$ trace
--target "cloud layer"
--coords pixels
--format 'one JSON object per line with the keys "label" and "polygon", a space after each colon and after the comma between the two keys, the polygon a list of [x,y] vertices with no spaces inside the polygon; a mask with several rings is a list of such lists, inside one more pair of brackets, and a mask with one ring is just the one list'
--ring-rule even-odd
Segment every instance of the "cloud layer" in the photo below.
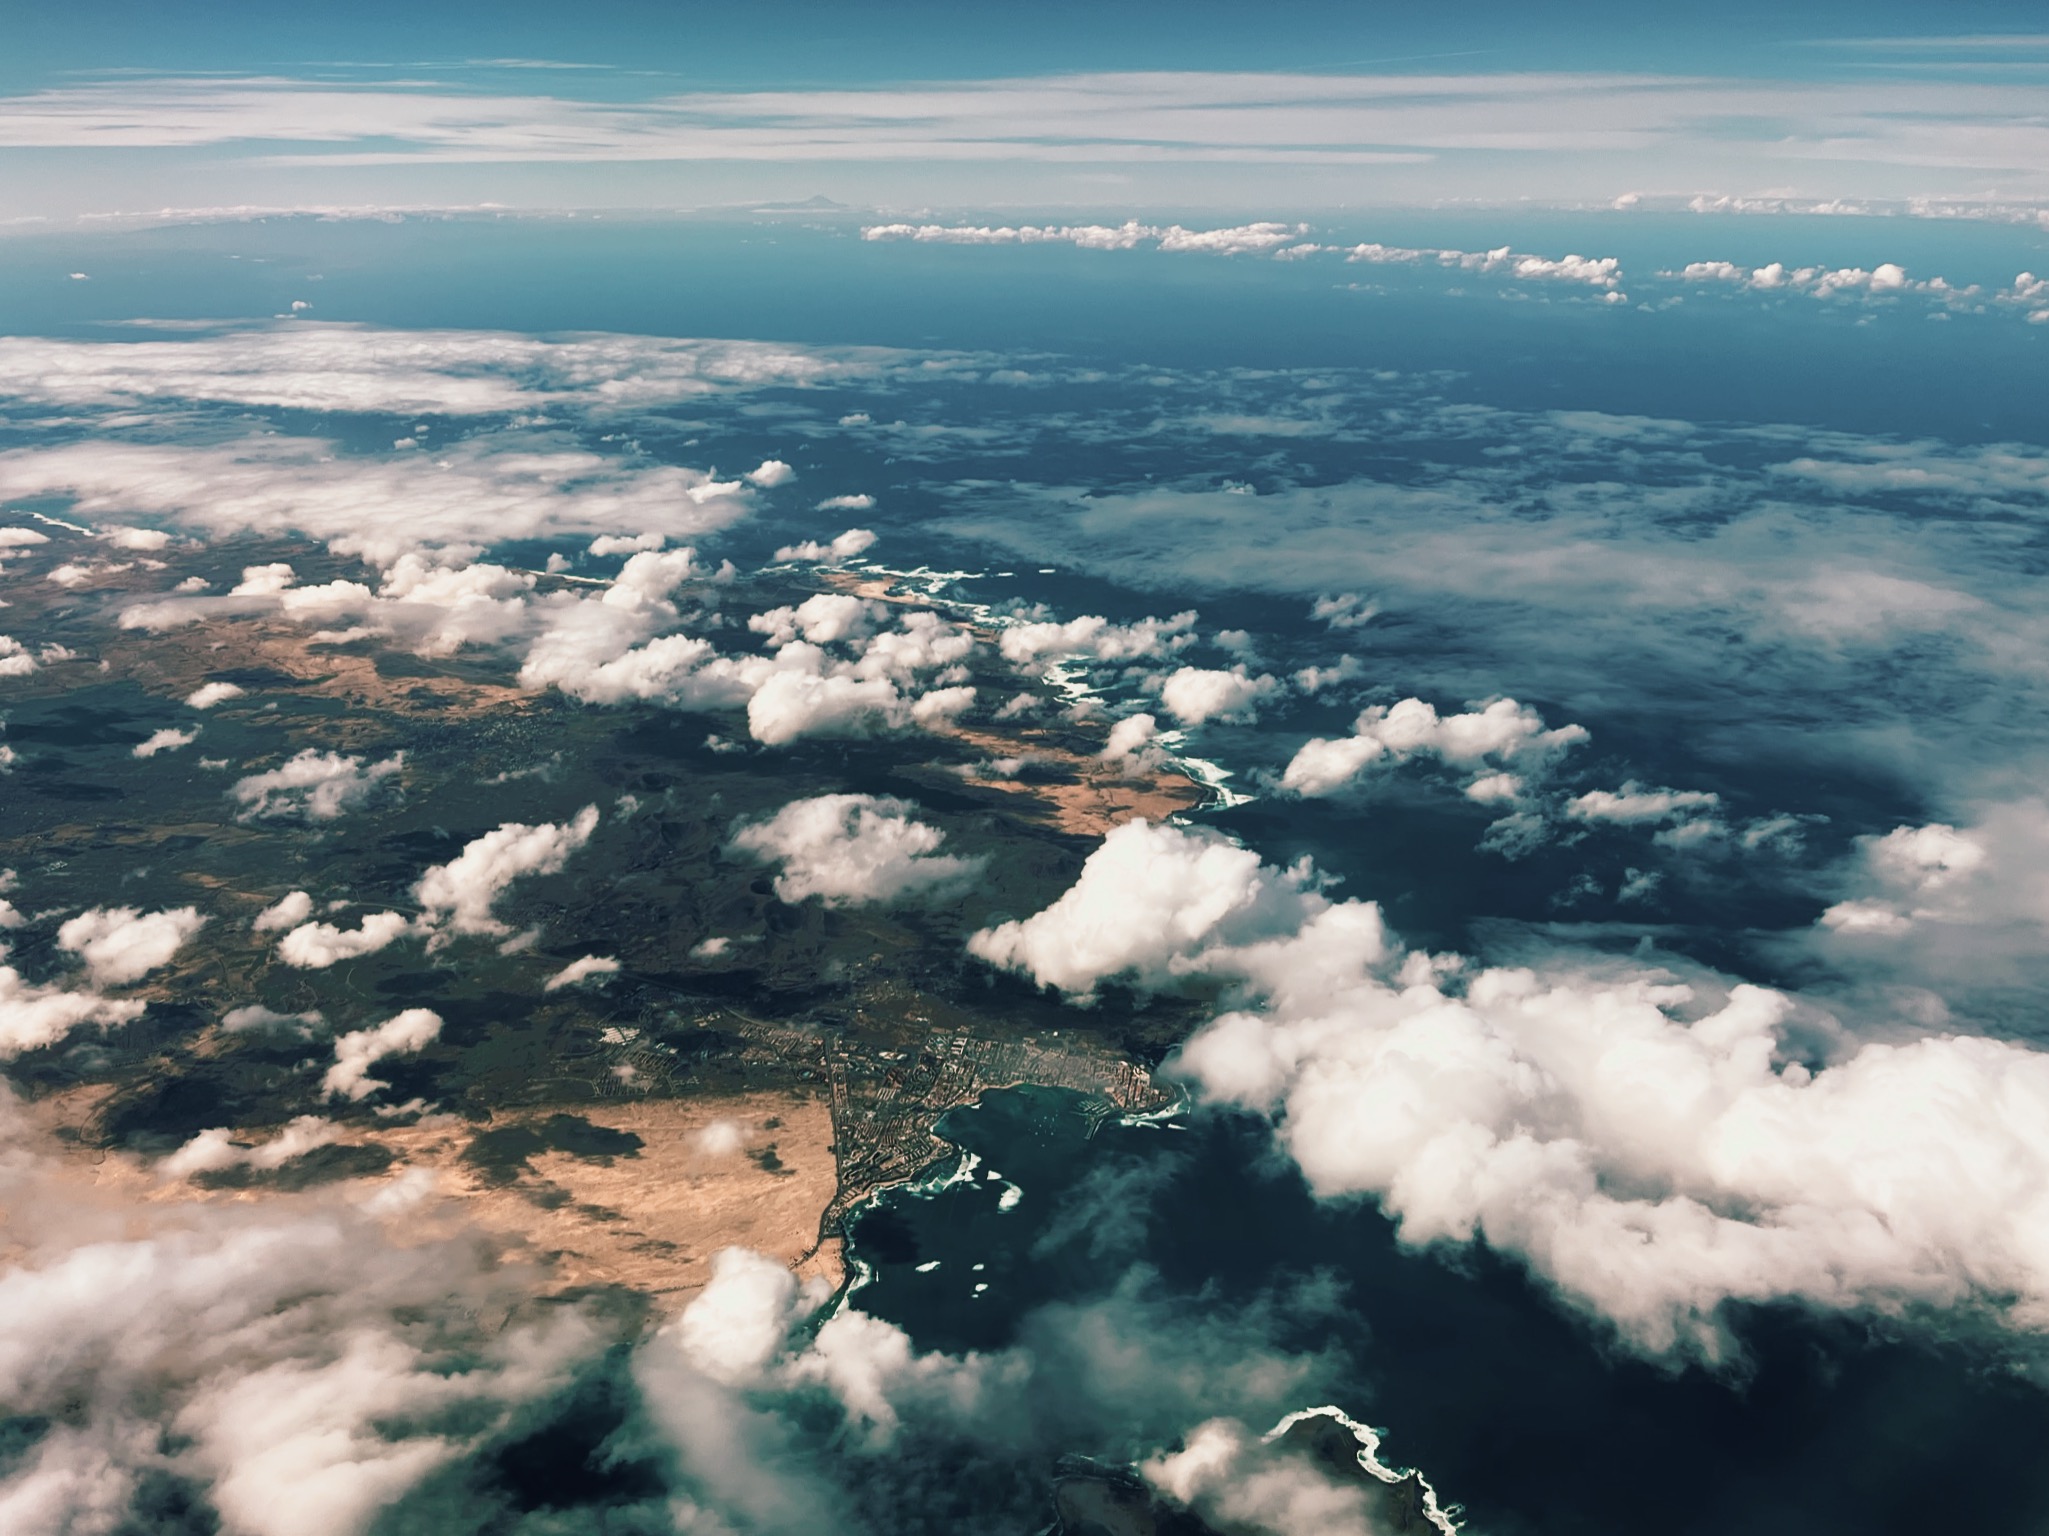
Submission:
{"label": "cloud layer", "polygon": [[[555,1390],[592,1343],[594,1331],[576,1315],[479,1329],[476,1310],[514,1301],[522,1276],[492,1267],[473,1245],[412,1232],[402,1245],[387,1240],[375,1209],[332,1199],[285,1199],[247,1207],[138,1202],[110,1207],[33,1150],[12,1095],[0,1101],[12,1260],[0,1283],[0,1390],[15,1412],[43,1420],[0,1482],[0,1521],[14,1531],[101,1531],[160,1516],[163,1497],[215,1510],[234,1536],[356,1536],[424,1477],[474,1451],[516,1406]],[[228,1149],[202,1138],[181,1152],[174,1173],[221,1166]],[[279,1148],[316,1146],[324,1137],[302,1121],[270,1145]],[[390,1216],[425,1215],[417,1187],[387,1205]]]}
{"label": "cloud layer", "polygon": [[[651,162],[922,163],[929,179],[950,165],[1212,167],[1210,181],[1248,193],[1262,184],[1242,167],[1344,170],[1386,193],[1508,197],[1518,183],[1534,197],[1610,201],[1633,186],[1738,187],[1759,193],[1795,184],[1811,196],[1982,193],[1990,173],[2010,198],[2040,194],[2034,178],[2045,157],[2028,87],[2011,81],[1961,78],[1940,67],[1902,74],[1898,60],[1884,77],[1724,78],[1691,74],[1569,72],[1392,74],[1136,72],[919,82],[876,88],[694,92],[623,101],[506,92],[502,79],[465,90],[371,77],[349,85],[277,78],[166,78],[60,84],[0,100],[0,143],[20,148],[183,151],[262,141],[303,180],[325,168],[435,164]],[[1768,138],[1753,133],[1758,120],[1784,125]]]}
{"label": "cloud layer", "polygon": [[1334,903],[1314,892],[1307,869],[1277,870],[1214,834],[1132,824],[1106,838],[1070,892],[1037,916],[974,936],[976,954],[1079,996],[1116,977],[1158,987],[1198,976],[1235,983],[1245,1005],[1221,1014],[1183,1046],[1175,1069],[1209,1099],[1266,1113],[1313,1189],[1327,1198],[1371,1197],[1413,1245],[1485,1243],[1511,1254],[1644,1351],[1727,1356],[1726,1303],[1794,1299],[1822,1307],[1899,1311],[1918,1304],[1980,1309],[2023,1331],[2049,1330],[2049,1117],[2049,1054],[1971,1035],[1862,1042],[1778,992],[1557,951],[1543,967],[1478,969],[1394,946],[1371,903]]}

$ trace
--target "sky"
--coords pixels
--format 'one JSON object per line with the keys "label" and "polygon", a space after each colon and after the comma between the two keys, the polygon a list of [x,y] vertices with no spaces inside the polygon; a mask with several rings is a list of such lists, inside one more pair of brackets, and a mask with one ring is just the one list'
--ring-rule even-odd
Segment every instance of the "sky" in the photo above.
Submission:
{"label": "sky", "polygon": [[458,206],[672,208],[823,196],[864,207],[1259,207],[1283,166],[1295,208],[1718,198],[2024,205],[2049,197],[2049,130],[2038,111],[2049,54],[2037,7],[2004,4],[1911,7],[1747,4],[1566,26],[1509,4],[1430,9],[1354,4],[937,6],[714,5],[282,6],[28,5],[16,0],[0,75],[0,223],[185,208]]}

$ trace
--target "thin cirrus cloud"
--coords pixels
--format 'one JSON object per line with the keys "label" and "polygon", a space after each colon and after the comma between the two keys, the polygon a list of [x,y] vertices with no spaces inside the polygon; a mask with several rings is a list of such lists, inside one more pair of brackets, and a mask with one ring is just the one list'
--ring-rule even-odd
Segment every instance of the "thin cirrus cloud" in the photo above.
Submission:
{"label": "thin cirrus cloud", "polygon": [[2049,162],[2049,127],[2039,122],[2037,92],[2022,84],[1950,79],[1931,69],[1929,78],[1790,80],[1583,72],[1349,76],[1194,72],[1086,73],[1034,78],[920,82],[884,88],[696,92],[622,103],[391,82],[344,86],[279,77],[128,79],[68,85],[0,99],[0,147],[121,150],[260,145],[271,162],[366,166],[454,162],[720,161],[817,162],[1013,162],[1401,167],[1433,164],[1436,176],[1470,156],[1546,157],[1561,190],[1578,175],[1569,158],[1598,156],[1605,172],[1722,169],[1769,186],[1785,182],[1790,162],[1867,162],[1916,171],[1925,185],[1943,170],[2003,170],[2032,185]]}
{"label": "thin cirrus cloud", "polygon": [[1997,52],[2032,51],[2049,53],[2049,33],[2031,34],[1981,34],[1849,37],[1808,40],[1802,46],[1849,50],[1865,50],[1909,54],[1937,53],[1957,51],[1988,51]]}

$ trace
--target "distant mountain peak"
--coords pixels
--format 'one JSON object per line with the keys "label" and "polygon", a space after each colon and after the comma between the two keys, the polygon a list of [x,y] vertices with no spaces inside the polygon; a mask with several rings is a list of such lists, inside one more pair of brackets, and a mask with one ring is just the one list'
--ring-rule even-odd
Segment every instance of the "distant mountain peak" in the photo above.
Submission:
{"label": "distant mountain peak", "polygon": [[771,201],[753,205],[756,212],[824,212],[847,211],[850,206],[821,194],[799,201]]}

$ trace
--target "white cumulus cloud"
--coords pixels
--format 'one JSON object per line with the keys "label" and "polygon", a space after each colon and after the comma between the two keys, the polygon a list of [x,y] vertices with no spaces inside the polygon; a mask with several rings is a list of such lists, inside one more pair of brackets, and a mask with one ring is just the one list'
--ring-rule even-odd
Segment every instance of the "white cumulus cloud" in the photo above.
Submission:
{"label": "white cumulus cloud", "polygon": [[1086,615],[1064,622],[1045,620],[1018,623],[1003,629],[998,646],[1004,658],[1021,667],[1076,657],[1112,662],[1153,660],[1186,648],[1196,640],[1193,628],[1198,615],[1191,609],[1164,619],[1149,617],[1128,625],[1119,625],[1100,615]]}
{"label": "white cumulus cloud", "polygon": [[0,963],[0,1059],[11,1059],[21,1053],[57,1043],[84,1024],[109,1025],[128,1022],[142,1015],[147,1005],[142,1000],[106,998],[89,992],[73,992],[55,984],[32,984],[14,967]]}
{"label": "white cumulus cloud", "polygon": [[1583,727],[1573,724],[1547,730],[1537,712],[1511,699],[1498,699],[1470,712],[1441,717],[1428,702],[1410,697],[1390,706],[1373,706],[1358,716],[1351,737],[1312,740],[1299,749],[1283,773],[1282,787],[1305,796],[1331,795],[1374,767],[1395,765],[1418,757],[1433,757],[1458,770],[1476,771],[1509,763],[1543,762],[1590,737]]}
{"label": "white cumulus cloud", "polygon": [[34,672],[39,665],[37,657],[25,646],[12,636],[0,635],[0,677],[15,677],[26,676]]}
{"label": "white cumulus cloud", "polygon": [[587,548],[588,553],[598,558],[660,550],[666,542],[665,536],[657,531],[630,536],[607,534],[594,539]]}
{"label": "white cumulus cloud", "polygon": [[[878,537],[873,531],[863,528],[853,528],[844,531],[826,543],[810,540],[778,548],[773,558],[778,562],[811,562],[831,564],[841,564],[864,553],[878,542]],[[872,507],[872,498],[847,498],[843,500],[860,500]]]}
{"label": "white cumulus cloud", "polygon": [[365,766],[361,758],[309,748],[299,752],[279,768],[239,779],[228,792],[243,807],[239,819],[298,818],[313,821],[331,821],[366,802],[379,784],[402,771],[404,753]]}
{"label": "white cumulus cloud", "polygon": [[1172,1499],[1199,1512],[1210,1524],[1252,1536],[1378,1536],[1385,1528],[1362,1485],[1333,1478],[1306,1456],[1275,1449],[1234,1420],[1213,1419],[1194,1428],[1182,1449],[1152,1458],[1140,1465],[1141,1476]]}
{"label": "white cumulus cloud", "polygon": [[545,981],[543,990],[551,992],[578,983],[591,977],[615,974],[621,969],[619,962],[611,957],[590,955],[573,961]]}
{"label": "white cumulus cloud", "polygon": [[355,929],[343,929],[329,923],[305,923],[291,929],[279,942],[278,953],[281,962],[300,969],[326,969],[342,961],[383,950],[412,930],[412,922],[400,913],[386,912],[366,915]]}
{"label": "white cumulus cloud", "polygon": [[165,1179],[188,1179],[198,1173],[219,1172],[238,1166],[271,1171],[306,1153],[338,1141],[341,1129],[321,1116],[298,1116],[268,1141],[253,1146],[236,1141],[233,1130],[223,1127],[200,1131],[170,1155],[156,1162],[156,1172]]}
{"label": "white cumulus cloud", "polygon": [[807,736],[859,736],[917,728],[940,729],[975,701],[958,668],[974,648],[973,636],[925,610],[900,615],[895,629],[875,630],[890,609],[847,594],[819,593],[801,603],[752,615],[748,627],[764,636],[772,655],[726,655],[701,636],[656,632],[681,617],[668,592],[697,571],[688,550],[636,555],[602,596],[564,596],[553,604],[519,674],[523,687],[555,687],[586,702],[609,705],[639,698],[683,709],[746,708],[750,736],[765,745],[780,746]]}
{"label": "white cumulus cloud", "polygon": [[1161,758],[1160,750],[1153,745],[1158,735],[1157,719],[1151,713],[1139,713],[1116,721],[1112,726],[1100,755],[1105,761],[1122,762],[1135,769],[1152,766]]}
{"label": "white cumulus cloud", "polygon": [[566,823],[506,823],[468,843],[453,861],[427,869],[414,889],[423,910],[422,924],[432,926],[445,922],[454,933],[500,935],[510,931],[493,914],[493,904],[514,880],[530,875],[559,873],[571,856],[587,844],[600,819],[594,804]]}
{"label": "white cumulus cloud", "polygon": [[1608,822],[1626,825],[1665,822],[1714,811],[1720,804],[1720,796],[1711,792],[1647,788],[1632,780],[1624,783],[1617,791],[1593,790],[1570,799],[1565,806],[1567,817],[1584,822]]}
{"label": "white cumulus cloud", "polygon": [[314,906],[310,894],[302,890],[294,890],[259,912],[252,922],[254,931],[264,932],[290,928],[305,922],[311,915]]}
{"label": "white cumulus cloud", "polygon": [[444,1022],[439,1014],[427,1008],[410,1008],[369,1029],[348,1032],[335,1040],[333,1065],[326,1071],[321,1084],[323,1093],[359,1101],[389,1085],[367,1075],[375,1063],[392,1055],[415,1054],[439,1037]]}
{"label": "white cumulus cloud", "polygon": [[246,690],[235,684],[223,681],[207,682],[184,698],[186,706],[199,710],[207,710],[244,695]]}
{"label": "white cumulus cloud", "polygon": [[1861,838],[1838,878],[1841,898],[1819,918],[1823,930],[1853,941],[1860,936],[1886,936],[1895,941],[1880,947],[1857,943],[1836,952],[1863,972],[1909,963],[1927,978],[1948,978],[1965,988],[2004,983],[2038,965],[2049,930],[2049,807],[2037,798],[1977,806],[1975,819],[1963,825],[1942,822],[1898,827],[1881,836]]}
{"label": "white cumulus cloud", "polygon": [[1255,718],[1260,705],[1282,691],[1280,681],[1266,674],[1253,675],[1242,663],[1228,669],[1180,668],[1164,679],[1158,690],[1162,705],[1185,725],[1199,725],[1215,719],[1244,720]]}
{"label": "white cumulus cloud", "polygon": [[781,867],[774,886],[780,899],[795,904],[815,895],[832,907],[888,901],[957,884],[980,870],[983,860],[939,853],[946,833],[911,817],[912,805],[892,798],[840,793],[789,803],[768,820],[738,829],[731,841],[733,851]]}
{"label": "white cumulus cloud", "polygon": [[1129,221],[1119,226],[1091,225],[1059,226],[1002,226],[881,224],[863,227],[864,240],[983,246],[1004,245],[1067,244],[1094,250],[1128,250],[1147,243],[1160,252],[1232,255],[1273,252],[1297,240],[1309,230],[1307,225],[1264,221],[1235,226],[1195,230],[1179,225],[1158,226]]}
{"label": "white cumulus cloud", "polygon": [[80,956],[94,985],[129,983],[168,963],[178,951],[208,921],[192,906],[146,913],[132,907],[93,908],[62,923],[57,936],[58,947]]}
{"label": "white cumulus cloud", "polygon": [[1793,999],[1769,990],[1560,951],[1543,967],[1472,968],[1398,954],[1370,904],[1316,898],[1307,870],[1276,870],[1214,835],[1133,825],[1107,838],[1072,890],[1038,916],[975,937],[976,952],[1080,994],[1109,974],[1234,977],[1242,1001],[1192,1036],[1173,1068],[1210,1098],[1263,1112],[1319,1196],[1373,1198],[1411,1244],[1486,1242],[1520,1261],[1641,1350],[1727,1357],[1726,1303],[1794,1300],[1821,1307],[1897,1312],[1916,1304],[1982,1306],[2019,1329],[2049,1330],[2049,1056],[2011,1041],[1960,1035],[1877,1043],[1816,1030]]}
{"label": "white cumulus cloud", "polygon": [[149,759],[163,752],[176,750],[189,745],[196,740],[199,733],[196,728],[190,729],[164,728],[157,731],[133,747],[131,755],[138,759]]}
{"label": "white cumulus cloud", "polygon": [[[1022,971],[1043,985],[1086,996],[1102,981],[1122,977],[1153,988],[1210,970],[1219,952],[1257,947],[1290,935],[1335,908],[1317,891],[1307,865],[1283,871],[1266,868],[1251,851],[1214,832],[1196,832],[1135,820],[1113,830],[1089,857],[1076,883],[1044,912],[973,934],[970,952],[1000,967]],[[1359,929],[1362,942],[1378,945],[1378,913]]]}

